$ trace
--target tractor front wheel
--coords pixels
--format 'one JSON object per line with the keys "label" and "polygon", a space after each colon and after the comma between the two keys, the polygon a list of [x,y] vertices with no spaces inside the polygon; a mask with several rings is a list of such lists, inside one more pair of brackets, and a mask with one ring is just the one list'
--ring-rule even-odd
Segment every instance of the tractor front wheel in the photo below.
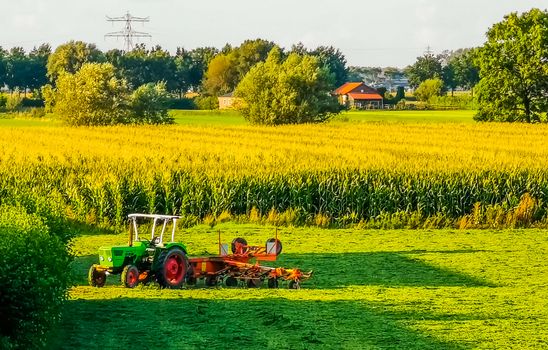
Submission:
{"label": "tractor front wheel", "polygon": [[105,285],[106,281],[106,272],[97,270],[96,265],[92,265],[89,270],[88,275],[88,281],[90,285],[90,286],[97,287],[102,287]]}
{"label": "tractor front wheel", "polygon": [[160,254],[158,264],[159,267],[156,273],[156,277],[160,285],[165,288],[170,288],[174,289],[179,288],[184,284],[185,277],[187,273],[187,261],[186,254],[181,249],[173,248]]}
{"label": "tractor front wheel", "polygon": [[137,286],[139,282],[139,272],[136,266],[132,265],[128,265],[124,267],[124,268],[121,275],[121,281],[124,286],[128,288],[133,288]]}

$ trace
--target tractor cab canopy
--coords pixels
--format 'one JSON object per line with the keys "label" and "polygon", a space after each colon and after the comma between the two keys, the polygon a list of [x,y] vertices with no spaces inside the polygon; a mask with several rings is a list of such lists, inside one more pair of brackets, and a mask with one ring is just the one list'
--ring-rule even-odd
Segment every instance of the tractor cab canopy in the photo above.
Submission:
{"label": "tractor cab canopy", "polygon": [[[177,221],[181,216],[164,215],[154,214],[145,214],[135,213],[127,215],[130,222],[130,240],[138,241],[139,239],[138,221],[142,222],[144,220],[152,220],[152,224],[151,228],[150,239],[151,243],[158,245],[162,245],[163,243],[164,235],[169,224],[172,226],[171,231],[171,241],[169,242],[174,242],[176,226]],[[159,235],[157,235],[156,228],[159,225],[163,226]],[[133,230],[133,235],[131,235],[131,227]]]}

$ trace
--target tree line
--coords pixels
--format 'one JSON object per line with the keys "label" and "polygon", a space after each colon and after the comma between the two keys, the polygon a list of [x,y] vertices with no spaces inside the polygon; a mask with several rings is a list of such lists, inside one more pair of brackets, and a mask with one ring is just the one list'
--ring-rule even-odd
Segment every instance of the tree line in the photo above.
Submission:
{"label": "tree line", "polygon": [[[305,107],[303,113],[312,113],[320,105],[328,109],[318,112],[321,118],[332,110],[332,104],[323,97],[342,84],[363,74],[370,74],[371,70],[347,67],[346,59],[339,49],[329,46],[321,46],[311,50],[298,43],[286,51],[270,40],[245,40],[240,46],[226,45],[222,48],[204,47],[188,50],[179,47],[174,55],[158,46],[148,49],[142,44],[129,51],[111,50],[105,53],[92,44],[73,40],[58,47],[52,52],[50,45],[43,44],[27,53],[19,46],[6,51],[0,47],[0,87],[6,86],[11,90],[33,90],[52,107],[56,105],[54,95],[59,92],[57,82],[63,74],[76,74],[86,64],[108,65],[86,70],[117,81],[120,94],[118,105],[125,107],[134,105],[128,96],[141,88],[141,105],[146,105],[144,98],[163,101],[167,95],[181,97],[187,92],[198,92],[208,107],[215,107],[216,97],[234,91],[247,103],[244,91],[253,91],[251,87],[237,88],[253,68],[266,62],[273,51],[278,52],[266,66],[253,72],[256,76],[247,80],[292,94],[295,103]],[[518,121],[533,122],[548,121],[548,10],[533,9],[522,14],[512,13],[488,30],[486,43],[482,47],[441,52],[438,56],[428,52],[403,70],[418,98],[423,99],[459,88],[469,89],[476,93],[479,106],[476,120]],[[273,78],[273,68],[284,69],[283,61],[290,58],[298,64],[290,70],[294,76],[287,76],[283,86],[264,84],[266,76]],[[272,108],[270,101],[261,101],[263,107],[242,109],[245,113],[271,108],[265,115],[271,115],[280,112]],[[84,86],[86,82],[84,75],[63,86]],[[315,74],[324,80],[305,83],[304,74]],[[267,91],[255,91],[265,98],[277,95]],[[397,69],[387,69],[387,74],[398,75],[403,72]],[[314,59],[297,60],[295,55]],[[288,110],[301,111],[292,105]],[[278,97],[280,106],[283,99]]]}

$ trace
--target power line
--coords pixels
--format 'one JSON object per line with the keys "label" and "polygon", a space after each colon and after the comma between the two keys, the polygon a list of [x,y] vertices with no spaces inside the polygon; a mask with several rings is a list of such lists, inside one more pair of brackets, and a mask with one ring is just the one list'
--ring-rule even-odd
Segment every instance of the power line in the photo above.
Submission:
{"label": "power line", "polygon": [[125,22],[124,29],[120,31],[112,32],[105,34],[105,37],[120,37],[124,38],[124,46],[126,53],[132,50],[134,46],[134,38],[152,37],[149,33],[136,31],[132,29],[132,22],[149,22],[149,17],[136,17],[127,12],[124,16],[118,17],[111,17],[107,16],[107,21],[112,22]]}

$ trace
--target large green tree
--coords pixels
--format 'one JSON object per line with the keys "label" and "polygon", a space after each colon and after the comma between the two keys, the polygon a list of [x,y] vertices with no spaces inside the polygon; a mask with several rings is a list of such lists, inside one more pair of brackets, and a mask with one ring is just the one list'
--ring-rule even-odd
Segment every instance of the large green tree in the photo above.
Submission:
{"label": "large green tree", "polygon": [[427,53],[422,56],[417,58],[417,60],[414,64],[410,66],[405,69],[405,74],[409,81],[410,87],[416,88],[424,81],[428,79],[441,78],[442,76],[442,65],[440,57],[438,57],[430,53]]}
{"label": "large green tree", "polygon": [[329,94],[334,79],[333,74],[321,64],[318,58],[309,55],[289,54],[286,59],[279,48],[275,46],[269,54],[267,60],[254,66],[239,84],[236,90],[236,96],[243,100],[239,105],[239,109],[247,120],[254,124],[263,124],[270,125],[321,122],[340,110],[336,99]]}
{"label": "large green tree", "polygon": [[537,9],[533,9],[522,14],[514,13],[505,16],[504,20],[491,27],[487,33],[487,41],[477,54],[477,60],[480,70],[480,82],[477,88],[478,94],[479,110],[476,119],[480,120],[503,121],[517,121],[530,122],[547,121],[548,99],[548,11]]}
{"label": "large green tree", "polygon": [[81,41],[71,41],[57,47],[55,51],[49,56],[47,66],[47,75],[52,82],[55,82],[57,78],[62,72],[73,73],[77,72],[83,64],[90,62],[105,62],[105,55],[92,44],[85,43]]}

